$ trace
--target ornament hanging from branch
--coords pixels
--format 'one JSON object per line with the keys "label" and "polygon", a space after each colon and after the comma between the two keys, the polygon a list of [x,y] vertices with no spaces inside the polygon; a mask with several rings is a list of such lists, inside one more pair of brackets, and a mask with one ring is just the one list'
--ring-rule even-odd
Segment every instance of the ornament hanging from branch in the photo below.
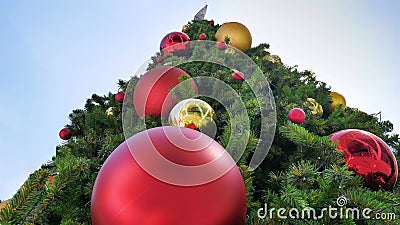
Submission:
{"label": "ornament hanging from branch", "polygon": [[115,107],[109,107],[106,111],[106,115],[109,116],[113,116],[114,115]]}
{"label": "ornament hanging from branch", "polygon": [[123,103],[125,96],[125,92],[122,91],[118,92],[115,96],[115,98],[116,102],[121,103]]}
{"label": "ornament hanging from branch", "polygon": [[296,124],[301,124],[305,121],[306,115],[302,108],[294,108],[290,110],[288,114],[288,119],[292,122]]}
{"label": "ornament hanging from branch", "polygon": [[64,140],[67,140],[71,138],[73,133],[71,129],[69,128],[64,128],[60,130],[59,133],[59,137]]}
{"label": "ornament hanging from branch", "polygon": [[340,109],[344,110],[346,107],[346,101],[345,97],[341,94],[337,92],[331,92],[332,102],[329,109],[331,114],[340,104],[343,107]]}
{"label": "ornament hanging from branch", "polygon": [[219,28],[215,34],[215,38],[217,42],[224,42],[244,52],[251,48],[252,41],[252,37],[250,32],[248,28],[244,25],[238,22],[228,22],[226,23],[225,23]]}
{"label": "ornament hanging from branch", "polygon": [[197,129],[202,132],[213,138],[215,137],[217,127],[215,121],[216,117],[214,109],[206,102],[202,100],[198,99],[191,98],[178,102],[172,109],[169,115],[169,124],[173,126],[188,127],[186,128]]}
{"label": "ornament hanging from branch", "polygon": [[59,173],[58,172],[54,172],[49,178],[49,180],[48,178],[49,183],[53,183],[54,179],[54,177],[58,175]]}
{"label": "ornament hanging from branch", "polygon": [[304,104],[304,106],[312,113],[310,114],[316,115],[320,115],[320,117],[323,113],[323,109],[322,107],[315,99],[311,98],[307,98],[307,100]]}
{"label": "ornament hanging from branch", "polygon": [[367,131],[355,129],[348,129],[346,130],[342,130],[330,135],[332,141],[338,142],[337,148],[343,152],[344,157],[349,169],[362,177],[365,186],[373,190],[382,190],[391,191],[395,186],[398,175],[398,167],[396,158],[388,145],[381,139],[377,136]]}
{"label": "ornament hanging from branch", "polygon": [[178,55],[184,55],[187,48],[187,45],[190,40],[190,38],[187,34],[180,32],[171,32],[164,36],[160,44],[160,49],[163,54],[176,53],[178,53]]}

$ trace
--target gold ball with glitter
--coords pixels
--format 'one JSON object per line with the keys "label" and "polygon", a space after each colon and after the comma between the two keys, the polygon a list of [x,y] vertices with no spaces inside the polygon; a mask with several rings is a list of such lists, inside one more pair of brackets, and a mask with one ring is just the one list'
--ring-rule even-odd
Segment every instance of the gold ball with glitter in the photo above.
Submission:
{"label": "gold ball with glitter", "polygon": [[202,100],[198,99],[191,98],[189,99],[183,100],[174,106],[170,113],[169,118],[169,124],[173,126],[187,127],[188,128],[199,130],[204,133],[210,136],[215,134],[216,129],[215,120],[215,113],[212,107],[206,102]]}
{"label": "gold ball with glitter", "polygon": [[273,55],[267,54],[265,57],[267,60],[273,63],[282,64],[281,58],[277,55]]}
{"label": "gold ball with glitter", "polygon": [[190,28],[191,27],[187,24],[185,24],[184,26],[183,24],[182,31],[183,32],[187,32]]}
{"label": "gold ball with glitter", "polygon": [[308,108],[313,115],[322,115],[323,113],[323,109],[322,107],[315,99],[311,98],[307,98],[307,101],[305,102],[305,106]]}
{"label": "gold ball with glitter", "polygon": [[106,111],[106,115],[109,116],[113,116],[114,114],[115,108],[113,107],[109,107]]}
{"label": "gold ball with glitter", "polygon": [[337,92],[331,92],[332,102],[330,106],[330,112],[333,112],[339,105],[343,106],[341,108],[343,111],[346,107],[346,101],[345,97],[341,94]]}

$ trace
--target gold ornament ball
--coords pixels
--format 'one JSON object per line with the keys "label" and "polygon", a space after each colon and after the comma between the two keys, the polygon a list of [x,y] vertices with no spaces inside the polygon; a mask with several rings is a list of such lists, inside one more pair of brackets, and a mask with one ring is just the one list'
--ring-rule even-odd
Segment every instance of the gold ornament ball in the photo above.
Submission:
{"label": "gold ornament ball", "polygon": [[113,116],[114,114],[114,107],[109,107],[106,111],[106,115],[109,116]]}
{"label": "gold ornament ball", "polygon": [[190,98],[190,99],[183,100],[174,106],[170,113],[169,118],[169,124],[173,126],[177,126],[190,128],[199,130],[203,132],[203,130],[208,130],[216,126],[214,121],[215,117],[215,113],[211,106],[206,102],[202,100]]}
{"label": "gold ornament ball", "polygon": [[341,104],[344,110],[346,107],[346,101],[344,97],[344,96],[337,92],[331,92],[332,101],[333,101],[330,107],[330,111],[333,112],[339,104]]}
{"label": "gold ornament ball", "polygon": [[251,48],[252,41],[252,37],[250,32],[247,27],[240,23],[236,22],[227,22],[229,23],[224,23],[217,31],[215,35],[216,41],[219,42],[224,42],[227,36],[230,40],[229,44],[232,46],[237,48],[243,52],[244,52]]}
{"label": "gold ornament ball", "polygon": [[190,28],[188,24],[184,24],[186,25],[183,25],[182,30],[182,32],[185,32],[189,30]]}
{"label": "gold ornament ball", "polygon": [[315,99],[311,98],[307,98],[307,101],[305,103],[306,106],[310,111],[313,115],[322,115],[323,113],[323,109],[322,107]]}
{"label": "gold ornament ball", "polygon": [[272,62],[273,63],[283,64],[282,63],[281,58],[277,55],[268,55],[270,54],[266,55],[265,57],[267,60]]}

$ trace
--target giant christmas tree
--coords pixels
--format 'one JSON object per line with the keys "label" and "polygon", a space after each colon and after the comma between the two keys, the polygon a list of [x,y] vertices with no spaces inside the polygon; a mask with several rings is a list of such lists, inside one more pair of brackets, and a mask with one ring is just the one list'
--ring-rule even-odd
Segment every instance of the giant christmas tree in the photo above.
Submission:
{"label": "giant christmas tree", "polygon": [[[100,218],[95,223],[92,217],[99,217],[93,210],[99,202],[111,206],[120,200],[122,194],[114,192],[115,202],[99,201],[92,198],[96,179],[102,166],[110,156],[117,154],[115,149],[130,138],[156,127],[169,125],[185,127],[191,135],[195,130],[207,134],[227,150],[236,163],[234,169],[240,170],[247,204],[244,200],[246,211],[245,222],[238,218],[212,223],[193,221],[175,211],[176,204],[194,205],[196,192],[192,193],[193,199],[174,196],[176,202],[155,202],[151,199],[136,203],[138,208],[153,204],[171,206],[168,212],[182,218],[183,223],[170,222],[174,216],[163,218],[163,212],[126,213],[149,224],[170,225],[297,224],[400,224],[400,187],[395,182],[398,177],[396,160],[389,157],[393,154],[399,159],[400,143],[399,135],[391,133],[393,126],[389,121],[381,121],[375,116],[347,106],[342,95],[332,91],[324,82],[316,80],[316,75],[311,71],[300,71],[295,67],[283,64],[278,56],[269,53],[269,44],[261,44],[251,48],[251,34],[241,23],[226,23],[220,25],[199,17],[183,26],[182,31],[169,34],[162,40],[160,53],[156,53],[145,67],[128,81],[118,80],[121,93],[102,95],[93,94],[86,102],[84,109],[74,109],[69,116],[70,122],[59,136],[67,140],[57,147],[55,156],[38,170],[33,172],[11,200],[3,205],[0,214],[0,224],[100,224]],[[201,209],[204,219],[213,214],[217,219],[229,210],[212,209],[221,199],[205,197],[210,207]],[[115,169],[110,176],[122,183],[130,179],[125,171]],[[243,201],[226,201],[227,207],[240,214]],[[147,73],[154,73],[158,80],[167,84],[155,85],[156,81],[143,81]],[[96,191],[114,184],[99,181]],[[241,191],[225,182],[224,188]],[[166,107],[160,109],[157,104],[166,100]],[[155,72],[158,68],[167,68],[164,74]],[[139,188],[140,184],[128,184],[130,189]],[[174,161],[174,154],[163,152]],[[181,99],[185,102],[171,110]],[[151,166],[157,169],[158,165],[156,160]],[[222,82],[210,82],[204,77]],[[337,209],[330,214],[326,211],[333,208]],[[170,93],[167,99],[161,92]],[[224,175],[216,180],[228,178]],[[175,160],[189,160],[184,157]],[[183,195],[185,189],[179,189]]]}

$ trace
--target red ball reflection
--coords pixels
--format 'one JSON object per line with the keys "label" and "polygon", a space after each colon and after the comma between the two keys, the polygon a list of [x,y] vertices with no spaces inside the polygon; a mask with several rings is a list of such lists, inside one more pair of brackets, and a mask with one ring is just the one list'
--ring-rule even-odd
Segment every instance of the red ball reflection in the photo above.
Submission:
{"label": "red ball reflection", "polygon": [[165,54],[171,53],[176,51],[179,50],[185,50],[187,46],[187,42],[190,41],[190,37],[186,34],[182,32],[172,32],[168,34],[167,34],[162,40],[160,44],[160,50]]}
{"label": "red ball reflection", "polygon": [[349,129],[345,130],[339,131],[330,136],[333,141],[338,141],[338,148],[344,152],[344,156],[350,170],[363,177],[366,186],[374,190],[384,189],[385,190],[392,190],[395,184],[398,176],[398,168],[396,159],[393,153],[385,142],[375,135],[366,131],[354,129]]}

